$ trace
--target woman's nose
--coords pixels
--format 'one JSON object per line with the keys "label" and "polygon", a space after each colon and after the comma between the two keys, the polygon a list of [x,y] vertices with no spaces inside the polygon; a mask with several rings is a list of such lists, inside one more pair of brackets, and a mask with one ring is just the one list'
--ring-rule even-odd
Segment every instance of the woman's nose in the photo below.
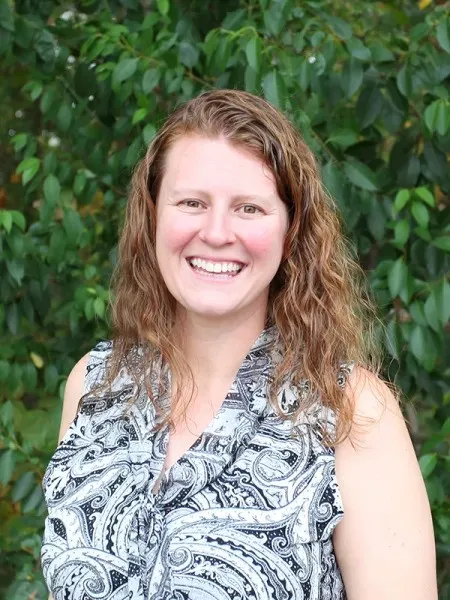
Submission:
{"label": "woman's nose", "polygon": [[200,239],[211,246],[220,246],[232,243],[236,240],[235,234],[233,230],[233,225],[231,216],[227,212],[212,209],[205,215],[199,235]]}

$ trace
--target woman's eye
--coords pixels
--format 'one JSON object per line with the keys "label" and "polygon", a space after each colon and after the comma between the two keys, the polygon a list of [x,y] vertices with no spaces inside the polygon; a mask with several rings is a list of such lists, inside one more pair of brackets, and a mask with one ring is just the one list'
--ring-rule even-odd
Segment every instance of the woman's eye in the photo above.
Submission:
{"label": "woman's eye", "polygon": [[241,211],[245,213],[246,214],[255,214],[259,212],[262,212],[261,209],[254,205],[245,205],[241,207],[240,206]]}
{"label": "woman's eye", "polygon": [[189,208],[197,208],[200,206],[200,202],[197,200],[192,199],[182,200],[181,204]]}

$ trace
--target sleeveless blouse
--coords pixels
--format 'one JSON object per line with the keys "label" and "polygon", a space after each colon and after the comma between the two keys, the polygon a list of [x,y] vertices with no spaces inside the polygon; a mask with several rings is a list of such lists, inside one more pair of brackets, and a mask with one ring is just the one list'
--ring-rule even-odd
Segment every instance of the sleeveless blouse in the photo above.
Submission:
{"label": "sleeveless blouse", "polygon": [[[344,514],[335,471],[334,450],[323,443],[320,424],[334,433],[334,415],[318,401],[295,421],[281,419],[268,399],[268,388],[277,353],[273,351],[275,335],[273,327],[263,331],[244,360],[219,411],[190,449],[164,474],[163,469],[169,433],[167,426],[155,432],[158,416],[146,393],[140,393],[127,413],[123,410],[137,387],[124,368],[109,391],[89,397],[92,386],[103,378],[113,341],[100,341],[89,354],[84,391],[88,396],[53,455],[44,474],[43,487],[48,510],[41,550],[43,574],[55,600],[345,600],[346,595],[332,545],[332,532]],[[307,380],[296,388],[288,382],[279,390],[278,401],[284,413],[296,409],[310,389]],[[342,387],[353,365],[342,364],[337,377]],[[158,388],[156,375],[151,381],[155,394]],[[156,494],[153,487],[162,478]]]}

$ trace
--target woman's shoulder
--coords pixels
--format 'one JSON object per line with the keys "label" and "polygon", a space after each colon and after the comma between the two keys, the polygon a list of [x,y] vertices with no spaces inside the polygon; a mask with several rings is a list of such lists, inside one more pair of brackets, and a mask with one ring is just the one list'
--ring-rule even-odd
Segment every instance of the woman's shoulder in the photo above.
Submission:
{"label": "woman's shoulder", "polygon": [[[386,582],[390,582],[390,597],[435,598],[435,561],[432,523],[426,491],[414,450],[396,395],[390,390],[389,385],[372,372],[358,366],[349,378],[346,392],[354,408],[352,428],[347,438],[335,447],[336,470],[346,515],[337,528],[334,537],[334,545],[345,582],[361,598],[368,589],[374,592],[370,597],[387,597]],[[383,572],[385,579],[378,577]],[[410,575],[414,573],[413,584]]]}
{"label": "woman's shoulder", "polygon": [[73,421],[78,411],[80,400],[84,395],[90,391],[95,383],[97,383],[104,373],[106,359],[111,353],[113,344],[112,340],[102,340],[97,343],[75,363],[70,372],[66,381],[64,395],[60,429],[59,434],[59,441],[63,438],[69,426]]}

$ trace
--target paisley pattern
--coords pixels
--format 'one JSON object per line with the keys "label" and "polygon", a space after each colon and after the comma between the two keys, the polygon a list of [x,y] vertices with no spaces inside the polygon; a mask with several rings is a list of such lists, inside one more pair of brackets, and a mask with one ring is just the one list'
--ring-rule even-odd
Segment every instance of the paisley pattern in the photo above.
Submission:
{"label": "paisley pattern", "polygon": [[[277,355],[274,327],[262,332],[245,359],[219,412],[193,446],[167,472],[162,473],[168,438],[167,427],[155,433],[156,414],[146,395],[141,394],[128,412],[123,411],[135,388],[131,379],[123,370],[109,393],[87,399],[53,455],[44,475],[43,487],[48,508],[41,554],[44,576],[55,600],[328,600],[345,600],[345,592],[333,550],[331,533],[344,514],[335,474],[334,453],[321,442],[319,421],[334,429],[333,416],[318,402],[294,424],[280,418],[267,400],[268,385]],[[99,342],[90,354],[85,383],[85,394],[103,375],[113,342]],[[279,402],[285,412],[294,409],[309,390],[307,382],[298,390],[287,382],[279,392]],[[339,375],[342,386],[353,365],[343,365]],[[152,490],[161,475],[161,483],[156,494]]]}

